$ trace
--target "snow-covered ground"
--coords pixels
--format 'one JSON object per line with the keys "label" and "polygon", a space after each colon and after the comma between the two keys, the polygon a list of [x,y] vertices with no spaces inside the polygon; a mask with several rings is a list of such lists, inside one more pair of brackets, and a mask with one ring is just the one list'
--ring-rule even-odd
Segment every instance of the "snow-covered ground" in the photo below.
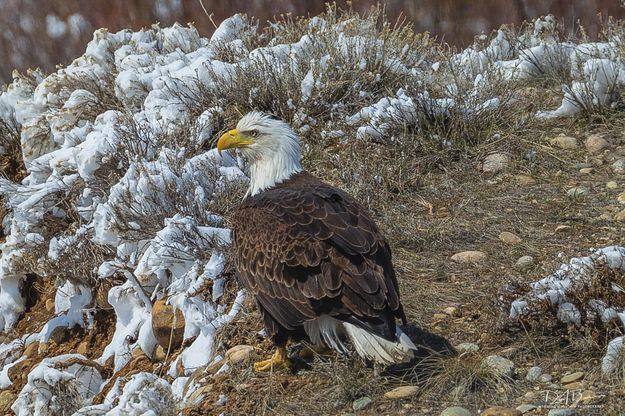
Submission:
{"label": "snow-covered ground", "polygon": [[[395,131],[452,114],[472,120],[515,103],[494,86],[539,77],[555,72],[569,72],[574,83],[564,87],[561,107],[537,113],[540,118],[570,116],[612,103],[614,89],[625,82],[625,69],[618,55],[618,40],[601,43],[574,44],[557,41],[552,17],[534,22],[533,31],[519,35],[502,29],[487,43],[485,38],[445,62],[436,62],[405,45],[395,57],[383,53],[385,38],[377,38],[377,30],[360,21],[329,22],[320,17],[309,19],[307,32],[292,43],[283,43],[279,25],[274,28],[276,36],[258,47],[249,47],[256,28],[238,14],[223,22],[210,39],[200,37],[194,28],[179,26],[113,33],[98,29],[82,57],[47,77],[37,71],[20,76],[0,96],[0,118],[6,123],[16,123],[27,175],[20,183],[0,178],[0,189],[8,208],[2,225],[7,236],[0,248],[0,325],[6,332],[14,327],[26,307],[19,289],[30,272],[58,281],[54,316],[40,331],[0,345],[0,385],[11,385],[6,371],[20,360],[21,346],[48,340],[56,327],[92,326],[95,282],[116,277],[126,282],[109,290],[108,301],[116,315],[115,334],[96,363],[103,364],[113,356],[115,373],[128,364],[133,350],[139,348],[151,358],[157,345],[151,323],[152,300],[164,298],[184,314],[184,339],[193,339],[168,369],[172,384],[150,373],[135,374],[121,387],[119,378],[114,387],[93,367],[81,363],[82,356],[68,355],[46,358],[32,370],[12,409],[19,415],[35,415],[59,405],[60,392],[73,391],[77,414],[167,414],[195,388],[188,378],[195,369],[222,358],[215,355],[215,336],[238,312],[246,294],[242,291],[225,303],[223,268],[231,236],[222,217],[210,211],[210,205],[231,188],[247,181],[245,162],[209,148],[227,109],[225,100],[198,101],[198,97],[227,96],[223,86],[234,85],[255,68],[265,68],[299,86],[282,105],[293,112],[293,123],[303,135],[318,121],[310,108],[322,104],[337,111],[340,127],[351,128],[359,139],[392,137]],[[328,89],[337,70],[359,71],[374,82],[393,76],[402,82],[389,97],[354,84],[344,102],[328,102]],[[88,250],[95,251],[92,276],[65,276],[56,272]],[[260,88],[247,91],[246,102],[237,103],[241,108],[258,106]],[[576,322],[575,310],[567,309],[564,295],[559,303],[563,318]],[[336,139],[350,133],[329,126],[322,136]],[[91,406],[92,398],[105,387],[109,392],[103,404]],[[602,253],[609,261],[622,250],[607,248]],[[439,79],[449,80],[443,89],[427,90]],[[211,297],[200,289],[212,280]],[[55,364],[74,359],[75,363],[63,368]],[[10,145],[0,142],[0,152],[9,152]],[[60,30],[54,22],[49,22],[50,30]]]}

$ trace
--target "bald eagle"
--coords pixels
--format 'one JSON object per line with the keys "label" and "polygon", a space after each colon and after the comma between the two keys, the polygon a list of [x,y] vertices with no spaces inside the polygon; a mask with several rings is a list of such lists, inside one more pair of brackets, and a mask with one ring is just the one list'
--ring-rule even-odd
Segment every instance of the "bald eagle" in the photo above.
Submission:
{"label": "bald eagle", "polygon": [[256,299],[268,334],[277,347],[277,352],[269,359],[254,364],[257,371],[291,366],[286,350],[288,341],[307,340],[316,345],[328,347],[342,353],[348,353],[348,343],[363,358],[386,365],[410,361],[417,346],[396,325],[396,320],[407,321],[400,302],[398,284],[392,264],[389,245],[366,210],[345,192],[321,181],[301,168],[299,137],[287,123],[260,112],[251,112],[244,116],[233,129],[219,137],[217,148],[220,153],[225,149],[238,148],[250,164],[250,185],[244,199],[232,217],[234,261],[239,281]]}

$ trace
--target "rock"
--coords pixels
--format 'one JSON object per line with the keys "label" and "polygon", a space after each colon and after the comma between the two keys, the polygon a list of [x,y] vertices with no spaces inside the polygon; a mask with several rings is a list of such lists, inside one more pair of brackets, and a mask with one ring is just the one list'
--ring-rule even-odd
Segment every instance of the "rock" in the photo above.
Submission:
{"label": "rock", "polygon": [[616,221],[621,222],[625,222],[625,210],[622,210],[613,216],[613,219]]}
{"label": "rock", "polygon": [[50,312],[54,312],[55,310],[55,304],[54,299],[47,299],[45,302],[45,307],[46,311]]}
{"label": "rock", "polygon": [[592,134],[586,139],[585,144],[586,149],[591,153],[597,153],[608,147],[609,145],[608,141],[604,139],[601,135],[597,134]]}
{"label": "rock", "polygon": [[523,404],[521,405],[516,407],[516,410],[520,411],[523,414],[530,412],[533,410],[537,409],[537,406],[530,404]]}
{"label": "rock", "polygon": [[499,239],[506,244],[515,245],[521,242],[523,240],[522,239],[513,233],[506,231],[499,233]]}
{"label": "rock", "polygon": [[523,414],[519,410],[505,407],[498,406],[494,406],[484,410],[479,416],[520,416]]}
{"label": "rock", "polygon": [[22,378],[27,378],[29,370],[35,362],[33,359],[28,358],[13,365],[7,370],[7,374],[9,379],[13,384],[17,384],[21,383]]}
{"label": "rock", "polygon": [[36,357],[39,353],[39,343],[40,342],[36,341],[28,345],[24,350],[23,354],[29,358],[31,358]]}
{"label": "rock", "polygon": [[553,378],[551,374],[543,374],[538,378],[539,382],[544,383],[551,383],[551,382]]}
{"label": "rock", "polygon": [[416,395],[419,391],[419,386],[401,386],[384,393],[384,397],[388,399],[401,399],[409,397]]}
{"label": "rock", "polygon": [[443,309],[443,313],[453,317],[461,317],[462,315],[462,313],[459,307],[455,306],[449,306]]}
{"label": "rock", "polygon": [[550,141],[551,144],[560,147],[561,149],[565,149],[570,150],[579,148],[578,147],[578,142],[576,138],[568,136],[557,136],[559,137],[552,138]]}
{"label": "rock", "polygon": [[255,348],[249,345],[238,345],[229,349],[225,354],[225,359],[230,363],[234,364],[247,361],[250,359],[251,355]]}
{"label": "rock", "polygon": [[466,263],[464,264],[470,263],[474,264],[483,262],[487,257],[485,253],[480,251],[465,251],[454,254],[451,258],[451,260],[458,263]]}
{"label": "rock", "polygon": [[625,159],[619,159],[612,164],[611,167],[614,173],[619,174],[625,174]]}
{"label": "rock", "polygon": [[518,184],[522,186],[528,186],[532,185],[536,183],[536,180],[530,176],[524,175],[517,175],[516,177],[515,175],[515,179]]}
{"label": "rock", "polygon": [[155,348],[152,359],[155,362],[162,362],[166,360],[167,356],[166,352],[162,346],[158,344]]}
{"label": "rock", "polygon": [[88,354],[90,349],[88,341],[84,341],[80,343],[76,349],[76,353],[80,354],[86,357],[87,357]]}
{"label": "rock", "polygon": [[623,192],[617,196],[617,201],[621,204],[625,204],[625,192]]}
{"label": "rock", "polygon": [[367,396],[363,396],[358,399],[353,401],[352,405],[352,409],[356,412],[366,408],[372,402],[371,398]]}
{"label": "rock", "polygon": [[482,171],[486,173],[496,173],[501,171],[505,169],[509,163],[510,159],[509,155],[502,153],[492,153],[485,157],[482,163]]}
{"label": "rock", "polygon": [[480,349],[478,345],[474,343],[460,343],[462,344],[458,344],[455,348],[458,353],[472,353],[476,352]]}
{"label": "rock", "polygon": [[584,174],[590,174],[594,172],[594,169],[591,167],[587,168],[583,168],[579,170],[579,173]]}
{"label": "rock", "polygon": [[585,374],[584,372],[579,371],[573,373],[562,376],[561,381],[560,379],[561,384],[568,384],[573,382],[578,381],[584,378]]}
{"label": "rock", "polygon": [[0,414],[5,415],[9,415],[14,414],[11,409],[12,404],[17,400],[17,395],[11,391],[5,390],[0,393]]}
{"label": "rock", "polygon": [[443,410],[440,414],[440,416],[472,416],[472,414],[469,410],[462,407],[456,406],[452,406],[454,407],[449,407]]}
{"label": "rock", "polygon": [[542,375],[542,368],[540,367],[535,366],[528,369],[527,373],[525,378],[529,381],[534,382],[538,381],[540,376]]}
{"label": "rock", "polygon": [[614,181],[610,181],[606,183],[606,188],[610,190],[617,189],[618,187],[618,183]]}
{"label": "rock", "polygon": [[574,404],[592,404],[597,402],[604,398],[606,396],[600,395],[599,395],[595,392],[591,390],[585,390],[587,391],[583,391]]}
{"label": "rock", "polygon": [[520,270],[524,270],[530,268],[534,263],[534,258],[531,256],[526,256],[528,255],[520,257],[517,261],[516,260],[515,267]]}
{"label": "rock", "polygon": [[585,187],[581,186],[579,187],[574,187],[567,190],[567,196],[572,197],[570,198],[575,198],[583,196],[589,193],[589,189]]}
{"label": "rock", "polygon": [[488,368],[495,373],[499,375],[511,378],[514,376],[515,371],[515,367],[512,361],[500,356],[496,355],[491,355],[482,360],[482,365]]}
{"label": "rock", "polygon": [[584,388],[584,384],[581,382],[571,382],[573,383],[569,383],[562,386],[564,389],[571,390],[581,390]]}
{"label": "rock", "polygon": [[576,413],[575,409],[552,409],[548,412],[548,416],[574,416],[577,414]]}
{"label": "rock", "polygon": [[559,225],[555,228],[555,232],[561,232],[570,230],[572,227],[568,225]]}
{"label": "rock", "polygon": [[155,302],[152,312],[152,329],[158,344],[162,346],[165,351],[177,349],[182,344],[184,333],[185,324],[183,315],[181,311],[177,309],[174,311],[174,306],[166,304],[166,299],[162,299]]}

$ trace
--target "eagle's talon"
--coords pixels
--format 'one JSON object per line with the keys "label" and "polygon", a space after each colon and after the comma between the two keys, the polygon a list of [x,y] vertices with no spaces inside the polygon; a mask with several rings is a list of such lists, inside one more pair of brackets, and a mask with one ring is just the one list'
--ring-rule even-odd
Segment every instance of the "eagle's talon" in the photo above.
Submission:
{"label": "eagle's talon", "polygon": [[292,364],[287,355],[286,348],[280,346],[272,357],[266,360],[261,361],[254,363],[254,370],[257,372],[263,372],[275,370],[291,370]]}

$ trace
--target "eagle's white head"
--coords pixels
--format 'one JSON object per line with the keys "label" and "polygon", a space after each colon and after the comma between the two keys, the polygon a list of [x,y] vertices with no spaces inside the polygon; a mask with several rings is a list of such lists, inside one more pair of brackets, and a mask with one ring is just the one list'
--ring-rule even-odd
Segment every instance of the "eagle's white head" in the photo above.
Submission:
{"label": "eagle's white head", "polygon": [[228,131],[219,138],[217,148],[219,152],[226,149],[238,148],[250,164],[250,186],[246,195],[252,196],[264,190],[268,189],[289,178],[294,174],[302,170],[300,160],[301,156],[299,138],[289,125],[283,121],[275,119],[262,112],[254,111],[245,115],[238,123],[235,129]]}

